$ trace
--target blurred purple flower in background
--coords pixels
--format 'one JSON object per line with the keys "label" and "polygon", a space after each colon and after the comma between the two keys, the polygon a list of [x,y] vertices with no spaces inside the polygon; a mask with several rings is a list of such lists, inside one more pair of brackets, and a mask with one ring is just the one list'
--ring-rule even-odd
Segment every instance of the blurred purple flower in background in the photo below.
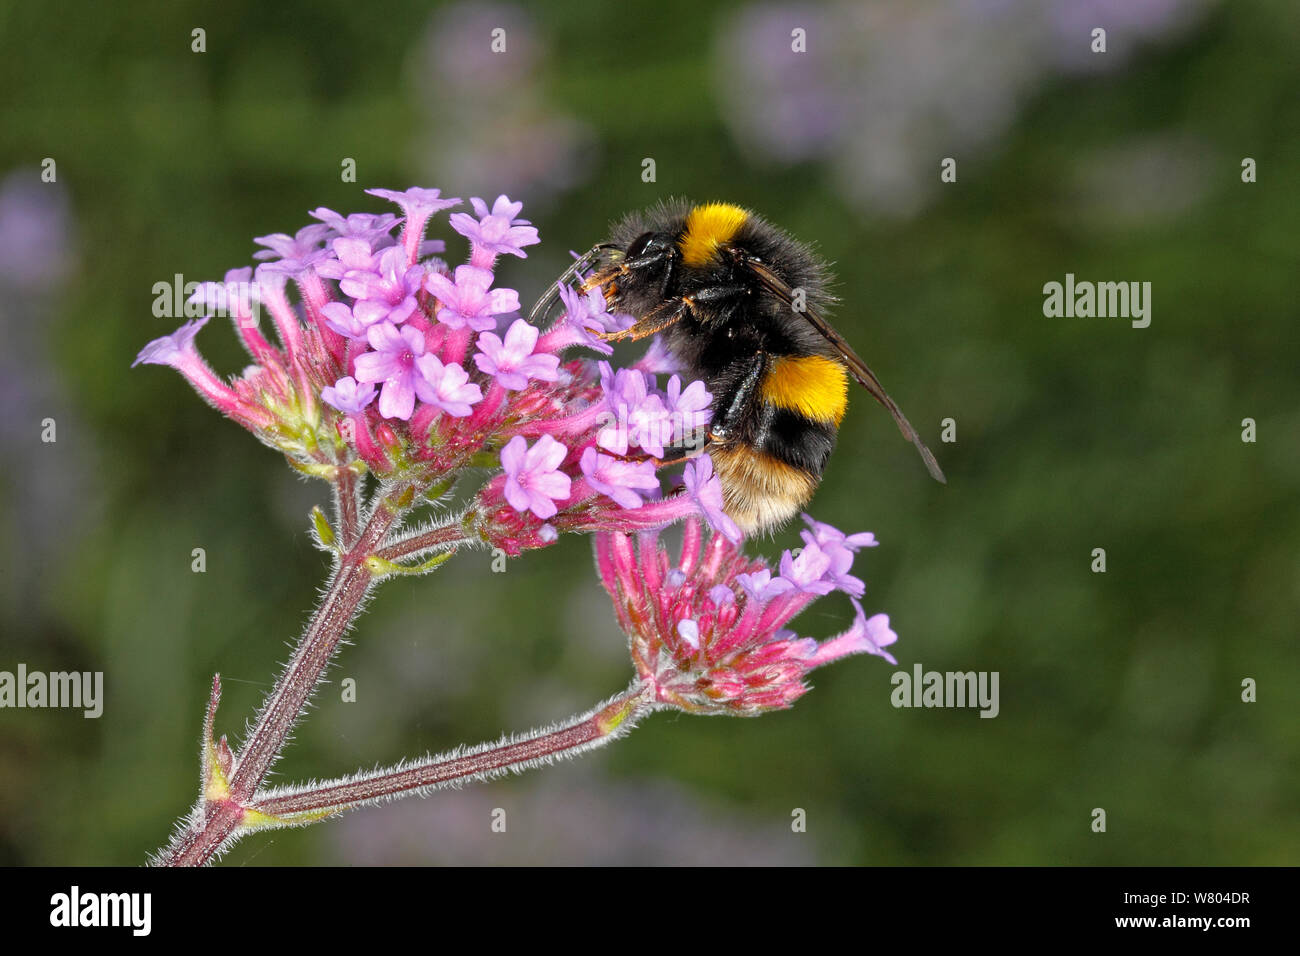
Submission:
{"label": "blurred purple flower in background", "polygon": [[[0,334],[6,345],[0,352],[0,401],[6,411],[0,419],[0,453],[7,464],[0,485],[7,503],[22,503],[0,518],[2,559],[7,572],[0,588],[0,604],[26,612],[13,621],[30,626],[42,619],[30,610],[44,604],[38,594],[60,579],[53,564],[79,542],[101,505],[98,488],[85,477],[101,474],[97,448],[61,384],[65,377],[52,361],[51,332],[55,325],[57,297],[67,289],[60,281],[76,269],[71,202],[63,184],[43,182],[38,167],[11,170],[0,181]],[[52,427],[54,442],[42,439]]]}
{"label": "blurred purple flower in background", "polygon": [[431,17],[425,38],[414,51],[408,73],[425,117],[419,125],[424,138],[416,141],[417,168],[439,181],[452,182],[469,193],[526,195],[532,205],[585,180],[595,158],[595,136],[586,124],[550,104],[538,75],[542,63],[551,54],[525,9],[515,4],[464,2],[441,8]]}
{"label": "blurred purple flower in background", "polygon": [[[1126,63],[1141,45],[1152,40],[1170,41],[1177,38],[1200,18],[1208,5],[1207,0],[1072,0],[1057,0],[1046,5],[1048,36],[1056,50],[1055,67],[1060,70],[1093,73],[1113,69]],[[1096,26],[1107,30],[1107,54],[1095,56],[1088,45],[1072,42],[1080,35],[1088,37]]]}
{"label": "blurred purple flower in background", "polygon": [[36,168],[11,171],[0,183],[0,261],[0,283],[27,292],[40,292],[51,286],[70,269],[70,205],[65,189],[58,183],[43,183]]}
{"label": "blurred purple flower in background", "polygon": [[[940,4],[918,0],[885,0],[870,4],[755,3],[737,11],[718,29],[715,50],[716,81],[724,115],[743,147],[784,165],[815,160],[829,165],[836,185],[864,213],[905,218],[920,212],[940,186],[940,159],[951,156],[962,160],[984,155],[1013,123],[1023,104],[1056,75],[1121,69],[1142,44],[1175,40],[1200,19],[1212,0],[1048,0],[954,0]],[[1091,52],[1093,28],[1106,28],[1107,53]],[[805,53],[793,50],[795,29],[805,30]]]}

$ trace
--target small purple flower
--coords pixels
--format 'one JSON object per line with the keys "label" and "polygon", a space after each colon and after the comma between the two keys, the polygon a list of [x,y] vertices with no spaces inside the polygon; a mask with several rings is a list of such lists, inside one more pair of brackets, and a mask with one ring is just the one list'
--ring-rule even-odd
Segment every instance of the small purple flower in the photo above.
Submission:
{"label": "small purple flower", "polygon": [[[602,319],[607,316],[611,319],[617,318],[604,311],[604,295],[598,292],[583,295],[569,285],[561,283],[559,287],[559,295],[565,309],[562,319],[546,332],[546,343],[548,350],[558,352],[575,345],[585,347],[606,355],[614,353],[612,346],[598,338],[597,334],[611,331],[610,326]],[[598,313],[595,301],[600,302]]]}
{"label": "small purple flower", "polygon": [[330,232],[330,226],[318,223],[303,227],[292,237],[282,233],[272,234],[254,238],[254,243],[268,247],[253,254],[254,258],[260,260],[278,259],[281,267],[290,266],[302,268],[330,254],[322,245]]}
{"label": "small purple flower", "polygon": [[806,543],[810,544],[814,543],[824,548],[836,545],[842,546],[855,553],[863,547],[876,547],[879,543],[872,532],[867,532],[848,535],[831,525],[817,521],[806,513],[801,516],[810,529],[799,532]]}
{"label": "small purple flower", "polygon": [[266,428],[272,424],[273,418],[265,408],[247,401],[230,385],[217,376],[200,355],[194,341],[197,332],[210,320],[205,317],[184,323],[176,332],[148,343],[139,353],[132,366],[140,364],[158,364],[167,365],[179,371],[199,393],[206,400],[223,413],[252,428]]}
{"label": "small purple flower", "polygon": [[450,224],[457,232],[471,240],[475,245],[496,255],[509,254],[523,258],[527,255],[522,251],[522,247],[540,242],[537,230],[526,220],[515,218],[522,209],[522,202],[512,202],[503,194],[497,198],[491,210],[481,198],[473,197],[471,202],[478,219],[464,213],[453,214],[450,218]]}
{"label": "small purple flower", "polygon": [[514,437],[501,451],[501,461],[506,477],[504,494],[511,507],[520,513],[531,511],[537,518],[549,519],[557,513],[556,501],[567,499],[571,492],[571,478],[558,470],[568,453],[568,448],[549,435],[542,435],[530,449],[523,435]]}
{"label": "small purple flower", "polygon": [[698,623],[691,619],[686,619],[678,622],[677,627],[677,635],[694,651],[700,650],[700,639]]}
{"label": "small purple flower", "polygon": [[[249,315],[253,308],[252,267],[228,270],[222,282],[207,281],[199,284],[198,288],[186,299],[187,305],[201,305],[205,315],[222,315],[232,317]],[[193,314],[187,309],[186,314]]]}
{"label": "small purple flower", "polygon": [[184,360],[196,360],[200,357],[193,343],[197,334],[210,319],[205,317],[187,322],[172,334],[153,340],[143,347],[132,364],[132,368],[140,364],[157,364],[173,366]]}
{"label": "small purple flower", "polygon": [[456,268],[454,281],[442,273],[430,273],[425,280],[425,288],[436,297],[441,305],[437,312],[437,319],[448,327],[458,329],[467,326],[477,332],[492,331],[496,326],[496,316],[518,311],[520,307],[518,293],[511,289],[489,290],[494,278],[492,271],[469,265],[462,265]]}
{"label": "small purple flower", "polygon": [[331,301],[320,308],[327,326],[339,334],[350,339],[361,340],[366,338],[369,328],[388,317],[391,311],[389,306],[383,302],[366,300],[359,300],[352,307],[341,301]]}
{"label": "small purple flower", "polygon": [[743,536],[735,522],[725,513],[720,479],[714,473],[710,456],[704,454],[687,463],[683,473],[686,491],[696,503],[708,524],[734,543],[739,543]]}
{"label": "small purple flower", "polygon": [[652,461],[629,462],[600,453],[594,445],[584,450],[580,462],[580,468],[590,487],[612,499],[623,508],[630,509],[640,508],[644,498],[639,492],[659,488]]}
{"label": "small purple flower", "polygon": [[774,578],[770,569],[765,568],[754,572],[737,574],[736,579],[748,596],[762,604],[770,602],[775,597],[792,589],[794,585],[779,576]]}
{"label": "small purple flower", "polygon": [[824,547],[818,546],[830,558],[830,566],[825,576],[835,588],[855,598],[860,598],[865,590],[865,582],[849,573],[854,561],[854,554],[849,548],[838,545],[829,545]]}
{"label": "small purple flower", "polygon": [[421,241],[429,218],[440,211],[460,204],[462,199],[440,199],[440,190],[417,187],[412,187],[402,192],[386,189],[367,189],[366,193],[390,200],[402,208],[405,220],[402,245],[410,261],[416,261],[424,252]]}
{"label": "small purple flower", "polygon": [[[339,279],[339,288],[345,294],[359,301],[365,300],[379,302],[387,307],[386,318],[395,324],[403,323],[417,308],[417,296],[424,281],[424,267],[420,265],[408,265],[405,253],[401,247],[393,246],[382,251],[377,257],[373,257],[370,267],[348,268]],[[355,240],[336,240],[336,244],[349,243]]]}
{"label": "small purple flower", "polygon": [[832,556],[824,551],[814,543],[801,548],[797,556],[788,550],[783,553],[780,563],[781,577],[788,581],[799,591],[820,595],[825,595],[836,589],[836,584],[832,574]]}
{"label": "small purple flower", "polygon": [[712,417],[711,405],[713,397],[701,380],[694,381],[684,391],[681,387],[681,379],[674,374],[668,381],[665,406],[672,426],[671,441],[676,444],[684,444],[693,447],[702,447],[705,438],[704,431]]}
{"label": "small purple flower", "polygon": [[867,619],[858,599],[850,598],[855,610],[855,618],[852,626],[844,633],[821,644],[811,658],[815,666],[827,663],[850,654],[863,652],[879,656],[896,666],[898,662],[885,648],[898,641],[898,635],[891,629],[889,615],[881,613]]}
{"label": "small purple flower", "polygon": [[403,191],[398,191],[380,188],[367,189],[366,193],[390,200],[400,206],[409,224],[411,220],[422,217],[426,219],[440,211],[460,204],[463,200],[459,198],[440,198],[441,189],[435,188],[410,187]]}
{"label": "small purple flower", "polygon": [[421,401],[437,406],[453,417],[465,417],[471,413],[471,406],[482,399],[482,392],[478,384],[468,383],[468,373],[457,363],[443,364],[435,355],[425,354],[416,358],[415,365],[419,374],[414,380],[415,391]]}
{"label": "small purple flower", "polygon": [[[599,431],[597,441],[602,447],[618,455],[626,455],[630,446],[637,446],[656,458],[664,457],[666,444],[671,443],[678,425],[663,396],[654,390],[655,379],[635,369],[620,369],[615,373],[606,361],[599,365],[605,405],[615,419]],[[694,401],[700,394],[708,396],[701,383],[700,389],[689,394],[688,401]],[[698,416],[691,410],[687,415],[693,419]]]}
{"label": "small purple flower", "polygon": [[519,318],[508,329],[504,341],[493,332],[484,332],[476,339],[479,352],[474,357],[476,365],[483,373],[494,377],[501,386],[509,390],[523,390],[530,378],[545,381],[557,381],[559,357],[551,354],[532,354],[539,336],[539,330]]}
{"label": "small purple flower", "polygon": [[415,367],[415,360],[425,352],[424,334],[412,326],[403,326],[400,330],[390,322],[386,321],[369,328],[366,338],[373,350],[355,358],[355,375],[358,382],[383,382],[378,408],[383,417],[409,420],[414,408],[416,379],[419,375]]}
{"label": "small purple flower", "polygon": [[633,316],[623,313],[612,313],[608,311],[608,305],[604,293],[598,289],[594,289],[583,295],[574,290],[575,298],[583,310],[584,318],[590,325],[604,332],[612,332],[621,331],[634,325],[636,320]]}
{"label": "small purple flower", "polygon": [[342,278],[348,271],[363,272],[373,271],[377,267],[378,251],[374,249],[369,241],[358,237],[339,237],[332,240],[331,248],[338,263],[331,263],[322,270],[321,274],[331,278]]}
{"label": "small purple flower", "polygon": [[662,458],[665,453],[664,445],[671,442],[673,431],[673,424],[669,412],[659,394],[650,394],[635,408],[630,410],[627,419],[629,430],[629,440],[656,458]]}
{"label": "small purple flower", "polygon": [[825,578],[836,588],[854,597],[861,597],[866,586],[862,580],[848,573],[851,568],[857,551],[864,547],[874,547],[878,545],[872,532],[847,535],[831,525],[819,522],[805,514],[803,518],[810,528],[800,532],[806,546],[815,547],[830,560]]}
{"label": "small purple flower", "polygon": [[724,584],[718,584],[709,589],[708,596],[715,606],[720,608],[735,603],[735,595],[731,587]]}
{"label": "small purple flower", "polygon": [[338,410],[347,413],[359,413],[375,398],[375,386],[370,383],[358,383],[352,376],[345,376],[337,381],[334,386],[324,387],[321,391],[321,399]]}
{"label": "small purple flower", "polygon": [[391,230],[397,222],[397,216],[390,213],[379,214],[357,213],[344,217],[324,206],[310,212],[311,216],[323,222],[339,237],[360,239],[376,249],[382,248],[392,244]]}
{"label": "small purple flower", "polygon": [[649,397],[650,380],[642,373],[633,369],[621,369],[615,372],[607,361],[598,364],[604,399],[610,413],[615,417],[615,421],[599,431],[597,441],[600,446],[618,455],[627,454],[631,440],[629,424],[631,416]]}

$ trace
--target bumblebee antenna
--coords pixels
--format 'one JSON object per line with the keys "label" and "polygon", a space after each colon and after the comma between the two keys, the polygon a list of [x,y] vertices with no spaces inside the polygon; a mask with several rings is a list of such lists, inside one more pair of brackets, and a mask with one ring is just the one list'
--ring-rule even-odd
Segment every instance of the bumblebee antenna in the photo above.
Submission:
{"label": "bumblebee antenna", "polygon": [[559,297],[560,288],[570,282],[596,261],[605,250],[618,247],[612,243],[600,243],[578,257],[574,261],[537,301],[529,312],[528,321],[535,326],[547,319],[552,308]]}

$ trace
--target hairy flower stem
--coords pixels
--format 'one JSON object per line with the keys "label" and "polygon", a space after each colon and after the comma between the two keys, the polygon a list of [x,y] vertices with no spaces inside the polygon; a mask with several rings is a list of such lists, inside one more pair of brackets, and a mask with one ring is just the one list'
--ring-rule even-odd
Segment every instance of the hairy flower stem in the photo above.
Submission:
{"label": "hairy flower stem", "polygon": [[357,617],[374,578],[365,561],[381,546],[400,512],[381,499],[377,504],[357,542],[343,554],[332,574],[324,598],[312,618],[289,663],[261,708],[256,725],[235,762],[227,796],[220,800],[205,800],[193,823],[177,836],[159,853],[155,863],[166,866],[192,866],[207,863],[239,825],[251,800],[282,748],[347,629]]}
{"label": "hairy flower stem", "polygon": [[254,810],[292,823],[295,815],[303,815],[309,823],[325,815],[361,805],[434,790],[468,781],[489,779],[511,771],[519,772],[558,759],[569,758],[622,736],[655,707],[652,686],[638,681],[622,694],[561,726],[517,739],[507,739],[470,750],[453,752],[354,778],[342,778],[306,786],[285,788],[255,803]]}
{"label": "hairy flower stem", "polygon": [[338,470],[333,485],[337,518],[340,526],[341,544],[345,549],[352,547],[360,532],[357,488],[359,479],[356,473],[349,468],[343,467]]}
{"label": "hairy flower stem", "polygon": [[432,529],[403,540],[399,540],[393,544],[376,553],[377,557],[393,561],[435,548],[443,548],[470,541],[460,524],[456,523]]}

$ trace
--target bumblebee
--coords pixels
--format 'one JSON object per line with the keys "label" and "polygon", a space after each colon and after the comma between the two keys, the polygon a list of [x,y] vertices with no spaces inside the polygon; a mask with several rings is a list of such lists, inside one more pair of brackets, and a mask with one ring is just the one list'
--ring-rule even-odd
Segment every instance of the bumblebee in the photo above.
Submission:
{"label": "bumblebee", "polygon": [[733,204],[672,201],[627,217],[613,227],[610,238],[581,256],[532,310],[531,320],[545,319],[562,285],[594,269],[581,284],[584,291],[601,289],[610,309],[637,319],[630,328],[602,336],[609,341],[636,340],[659,334],[687,380],[703,379],[713,396],[711,424],[702,446],[675,448],[666,458],[708,450],[724,490],[724,509],[745,533],[763,533],[781,526],[808,503],[822,478],[847,406],[849,378],[854,379],[890,412],[904,437],[915,445],[933,478],[946,481],[935,459],[873,372],[823,316],[834,300],[828,291],[829,270],[805,245],[756,214]]}

